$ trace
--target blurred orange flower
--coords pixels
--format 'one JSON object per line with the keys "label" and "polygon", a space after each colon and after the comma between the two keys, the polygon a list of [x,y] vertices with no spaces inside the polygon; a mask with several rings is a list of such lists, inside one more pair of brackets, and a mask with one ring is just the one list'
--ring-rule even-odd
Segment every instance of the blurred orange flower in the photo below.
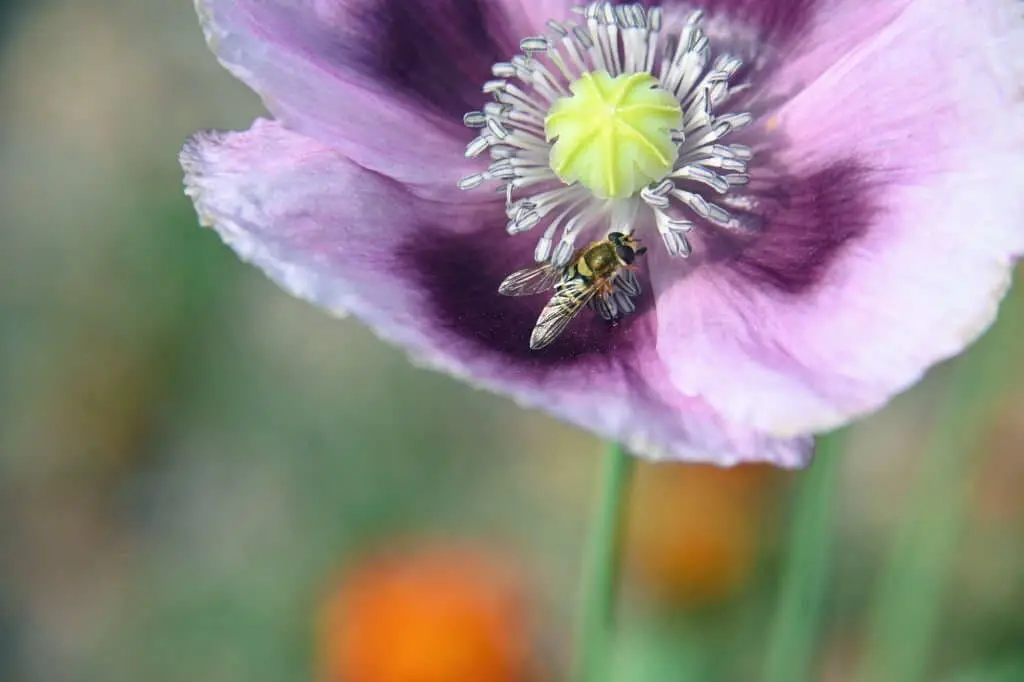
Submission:
{"label": "blurred orange flower", "polygon": [[514,574],[495,558],[469,550],[440,547],[376,556],[344,575],[323,606],[319,631],[323,682],[521,682],[528,678],[530,638],[522,587]]}
{"label": "blurred orange flower", "polygon": [[728,469],[707,465],[683,464],[639,464],[632,496],[625,555],[631,576],[658,598],[687,606],[700,606],[723,599],[733,594],[744,584],[756,561],[758,535],[763,498],[778,475],[773,467],[762,465],[745,465]]}

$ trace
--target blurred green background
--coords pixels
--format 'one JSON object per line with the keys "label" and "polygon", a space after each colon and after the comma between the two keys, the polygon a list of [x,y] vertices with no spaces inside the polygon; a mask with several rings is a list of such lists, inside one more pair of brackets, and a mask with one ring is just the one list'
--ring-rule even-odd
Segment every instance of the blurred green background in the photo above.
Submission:
{"label": "blurred green background", "polygon": [[[352,320],[335,320],[281,292],[200,227],[180,187],[179,146],[197,128],[244,128],[262,111],[257,98],[222,70],[205,48],[189,0],[10,0],[0,5],[0,679],[8,682],[275,682],[551,682],[565,678],[570,620],[601,443],[564,425],[411,365]],[[823,619],[811,647],[814,680],[1024,681],[1024,369],[1013,325],[1024,307],[1011,301],[997,331],[957,365],[938,368],[914,391],[846,434],[836,489],[827,495],[830,554]],[[669,682],[759,679],[775,617],[801,475],[755,467],[729,471],[668,465],[641,467],[630,518],[623,624],[613,679]]]}

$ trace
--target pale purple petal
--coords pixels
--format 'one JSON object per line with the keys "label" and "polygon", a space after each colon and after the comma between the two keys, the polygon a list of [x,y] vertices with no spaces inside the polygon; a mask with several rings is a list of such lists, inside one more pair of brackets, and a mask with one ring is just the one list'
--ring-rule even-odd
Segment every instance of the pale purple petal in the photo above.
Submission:
{"label": "pale purple petal", "polygon": [[479,89],[490,76],[491,63],[509,58],[517,46],[520,15],[509,16],[502,4],[480,0],[195,0],[211,48],[231,72],[263,96],[269,110],[291,128],[337,148],[359,164],[418,187],[421,194],[451,195],[459,178],[480,169],[463,158],[463,148],[472,136],[462,125],[462,114],[481,106],[485,98]]}
{"label": "pale purple petal", "polygon": [[[765,164],[773,173],[759,198],[766,233],[737,252],[710,250],[703,263],[682,276],[652,254],[652,273],[658,297],[658,350],[680,391],[701,396],[729,419],[781,436],[828,429],[875,408],[917,380],[929,366],[960,351],[988,327],[1009,284],[1014,261],[1024,250],[1024,23],[1021,4],[1009,1],[925,0],[910,3],[895,17],[883,12],[895,3],[825,2],[831,13],[814,19],[802,44],[821,47],[773,73],[781,108],[761,119],[763,137],[777,141]],[[848,26],[881,26],[856,45],[837,53]],[[835,57],[826,71],[817,69],[828,55]]]}
{"label": "pale purple petal", "polygon": [[354,313],[384,338],[407,348],[416,360],[510,396],[522,404],[539,407],[608,438],[619,440],[646,456],[718,462],[769,461],[788,467],[806,464],[811,448],[811,438],[776,439],[722,420],[704,401],[684,396],[673,387],[654,347],[657,322],[653,306],[610,329],[595,316],[581,316],[552,347],[530,352],[527,339],[544,297],[509,298],[496,295],[498,283],[512,268],[528,261],[531,245],[520,239],[513,248],[501,229],[504,218],[501,202],[480,205],[440,203],[418,198],[399,183],[359,168],[338,152],[271,122],[258,122],[250,132],[231,134],[202,133],[191,139],[182,152],[187,187],[205,224],[212,225],[243,258],[253,262],[289,291],[333,311]]}

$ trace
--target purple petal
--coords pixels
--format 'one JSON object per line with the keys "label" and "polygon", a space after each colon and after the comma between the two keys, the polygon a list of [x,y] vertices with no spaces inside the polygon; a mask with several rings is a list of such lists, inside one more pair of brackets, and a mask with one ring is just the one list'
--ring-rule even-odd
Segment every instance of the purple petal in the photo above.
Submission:
{"label": "purple petal", "polygon": [[[824,46],[801,57],[794,73],[782,64],[775,85],[805,81],[808,85],[763,122],[762,133],[778,142],[769,159],[779,175],[769,179],[774,190],[760,194],[765,208],[764,235],[728,258],[719,255],[684,277],[676,266],[652,258],[652,281],[658,293],[658,349],[679,391],[701,396],[728,419],[779,436],[829,429],[878,407],[918,379],[929,366],[960,351],[988,327],[1010,282],[1012,266],[1024,249],[1024,100],[1022,96],[1024,25],[1018,3],[1000,1],[928,0],[913,3],[894,19],[880,20],[876,9],[892,5],[850,2],[830,3],[849,23],[813,22],[828,34],[807,37],[805,46]],[[886,25],[811,80],[802,68],[830,53],[829,37],[874,22]]]}
{"label": "purple petal", "polygon": [[463,146],[472,136],[462,125],[462,113],[478,108],[485,100],[480,87],[490,76],[491,63],[508,58],[517,46],[516,28],[500,4],[483,0],[197,0],[197,7],[212,49],[228,69],[261,95],[271,112],[290,127],[343,151],[358,164],[423,188],[422,193],[452,193],[459,178],[479,169],[462,158]]}
{"label": "purple petal", "polygon": [[498,296],[497,285],[510,268],[530,262],[531,240],[509,240],[503,233],[504,216],[502,203],[456,205],[420,199],[396,182],[359,168],[335,150],[269,122],[258,122],[250,132],[235,134],[199,134],[181,152],[187,187],[205,224],[212,225],[243,258],[257,264],[288,291],[333,311],[356,314],[384,338],[407,348],[415,359],[564,418],[608,438],[618,439],[645,455],[728,463],[766,460],[789,467],[806,464],[812,446],[810,437],[778,439],[726,422],[703,401],[682,395],[671,385],[654,345],[657,322],[652,307],[611,330],[586,310],[561,339],[543,351],[528,351],[528,336],[545,298]]}

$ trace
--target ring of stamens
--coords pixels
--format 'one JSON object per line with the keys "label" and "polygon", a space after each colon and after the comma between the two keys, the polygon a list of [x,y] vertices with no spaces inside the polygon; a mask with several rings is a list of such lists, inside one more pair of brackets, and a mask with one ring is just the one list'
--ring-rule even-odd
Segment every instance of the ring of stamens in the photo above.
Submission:
{"label": "ring of stamens", "polygon": [[[592,2],[575,10],[583,21],[548,22],[549,35],[526,38],[519,43],[522,53],[492,67],[494,79],[484,84],[482,91],[493,98],[481,110],[465,114],[464,123],[480,132],[466,147],[466,156],[472,158],[488,152],[492,160],[486,171],[463,178],[458,186],[467,190],[496,180],[505,198],[508,234],[542,229],[534,254],[536,261],[562,267],[570,261],[580,234],[594,230],[631,232],[639,206],[648,207],[669,254],[686,258],[692,250],[688,235],[698,217],[703,223],[734,229],[739,220],[719,202],[724,195],[749,183],[747,167],[753,152],[747,145],[726,143],[725,138],[753,121],[749,113],[720,113],[732,95],[743,87],[729,84],[743,62],[725,53],[712,60],[709,40],[701,28],[703,13],[694,11],[677,32],[663,35],[663,15],[659,8],[646,9],[640,4],[613,5],[609,2]],[[646,73],[681,106],[680,128],[670,131],[676,150],[674,162],[665,168],[664,177],[654,177],[628,197],[602,197],[576,180],[563,181],[552,167],[552,145],[545,134],[549,115],[556,103],[572,96],[571,86],[586,75],[605,71],[613,79],[622,75]]]}

